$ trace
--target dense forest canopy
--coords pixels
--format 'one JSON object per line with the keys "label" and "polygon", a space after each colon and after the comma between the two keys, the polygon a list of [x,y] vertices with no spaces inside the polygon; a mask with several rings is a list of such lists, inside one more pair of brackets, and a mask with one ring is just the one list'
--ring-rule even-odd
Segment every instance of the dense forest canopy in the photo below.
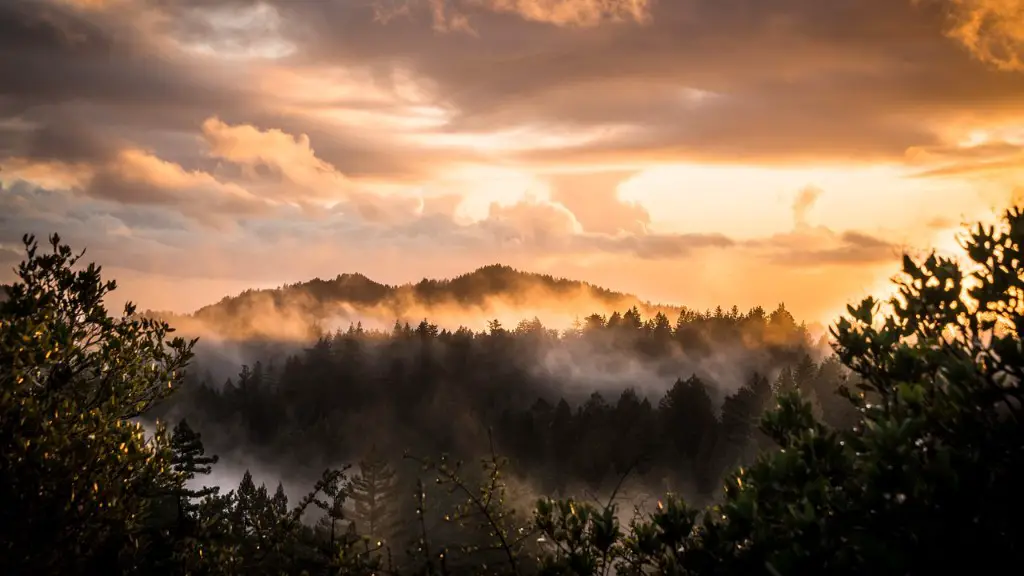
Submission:
{"label": "dense forest canopy", "polygon": [[[973,228],[965,244],[969,267],[934,255],[919,261],[905,257],[897,295],[883,314],[872,297],[851,308],[833,327],[834,355],[818,357],[805,329],[785,310],[646,313],[638,307],[587,317],[566,331],[552,331],[534,318],[508,328],[493,320],[486,331],[441,329],[429,320],[368,331],[359,326],[313,338],[301,351],[244,363],[224,382],[193,361],[196,341],[172,337],[169,325],[128,305],[120,317],[110,317],[102,301],[116,287],[54,237],[46,254],[27,236],[27,256],[0,310],[0,531],[0,571],[13,574],[654,574],[836,574],[931,575],[953,566],[1014,566],[1023,528],[1024,430],[1022,409],[1024,212],[1012,210],[998,228]],[[259,485],[249,471],[229,487],[205,482],[221,463],[208,448],[299,478],[310,476],[311,492],[297,498],[281,485]],[[598,374],[629,374],[631,365],[657,385],[599,378]]]}

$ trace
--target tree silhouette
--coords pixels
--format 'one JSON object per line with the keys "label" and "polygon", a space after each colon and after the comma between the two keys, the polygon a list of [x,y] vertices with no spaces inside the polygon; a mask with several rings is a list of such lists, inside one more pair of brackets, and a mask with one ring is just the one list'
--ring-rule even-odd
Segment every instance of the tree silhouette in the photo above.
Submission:
{"label": "tree silhouette", "polygon": [[351,479],[348,497],[355,503],[351,516],[358,532],[374,541],[390,539],[396,520],[394,513],[394,501],[398,497],[396,493],[397,479],[394,471],[383,458],[374,444],[365,457],[359,461],[359,473]]}
{"label": "tree silhouette", "polygon": [[18,267],[19,281],[8,289],[9,299],[0,304],[0,458],[3,478],[0,488],[0,571],[12,574],[109,573],[119,566],[154,565],[161,562],[146,553],[163,537],[154,528],[160,505],[159,497],[181,483],[171,466],[172,452],[166,431],[159,425],[148,440],[140,424],[130,422],[174,389],[191,354],[191,343],[169,337],[170,327],[155,320],[135,317],[135,308],[128,303],[121,318],[110,317],[101,302],[116,284],[102,281],[96,265],[73,271],[81,254],[76,255],[54,235],[51,239],[52,252],[43,255],[32,236],[23,238],[28,258]]}
{"label": "tree silhouette", "polygon": [[173,469],[180,477],[181,487],[176,490],[179,521],[183,520],[186,515],[194,514],[197,508],[195,501],[218,493],[219,487],[203,487],[196,489],[187,487],[186,483],[195,479],[197,475],[209,475],[212,471],[212,466],[219,461],[218,455],[205,456],[205,449],[201,440],[201,435],[189,426],[185,418],[174,427],[171,439],[171,448],[173,452],[171,461]]}

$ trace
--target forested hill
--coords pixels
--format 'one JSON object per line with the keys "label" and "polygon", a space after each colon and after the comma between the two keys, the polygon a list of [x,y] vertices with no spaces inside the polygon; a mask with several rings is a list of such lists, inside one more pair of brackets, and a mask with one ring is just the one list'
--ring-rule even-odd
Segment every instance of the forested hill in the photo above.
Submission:
{"label": "forested hill", "polygon": [[328,281],[319,278],[273,289],[249,290],[204,307],[187,316],[158,312],[149,312],[171,321],[187,333],[197,320],[204,332],[212,331],[228,339],[281,338],[304,339],[314,327],[332,329],[352,322],[373,320],[388,326],[397,319],[415,323],[425,317],[457,325],[493,319],[503,315],[516,321],[535,315],[557,315],[564,324],[592,313],[608,313],[636,306],[644,315],[651,316],[660,311],[673,318],[683,311],[682,307],[657,305],[643,301],[635,295],[612,291],[586,282],[521,271],[496,263],[450,279],[424,279],[416,283],[390,285],[377,282],[362,274],[342,274]]}

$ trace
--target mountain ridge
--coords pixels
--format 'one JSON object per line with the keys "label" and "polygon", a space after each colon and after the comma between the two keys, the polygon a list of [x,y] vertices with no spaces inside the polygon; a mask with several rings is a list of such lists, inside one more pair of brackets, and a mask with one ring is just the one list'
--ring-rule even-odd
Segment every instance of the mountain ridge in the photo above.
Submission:
{"label": "mountain ridge", "polygon": [[[612,301],[630,299],[652,305],[633,294],[611,290],[586,281],[521,270],[503,264],[490,264],[450,278],[423,278],[416,282],[407,282],[400,284],[389,284],[378,282],[361,273],[341,273],[329,281],[318,277],[273,288],[246,290],[234,296],[226,296],[216,303],[203,306],[190,314],[201,317],[209,309],[226,304],[255,293],[277,293],[298,290],[318,290],[315,295],[321,298],[334,290],[335,296],[344,294],[344,300],[365,303],[375,302],[396,293],[410,292],[429,303],[447,297],[453,297],[462,304],[479,304],[481,298],[498,295],[513,295],[525,288],[541,287],[556,293],[582,289],[601,299]],[[368,292],[357,293],[358,288]]]}
{"label": "mountain ridge", "polygon": [[360,316],[394,320],[418,321],[425,316],[436,322],[435,316],[476,318],[488,320],[520,309],[525,317],[546,313],[582,317],[594,313],[603,314],[626,310],[635,306],[645,315],[652,315],[659,311],[676,315],[686,307],[651,303],[631,293],[614,291],[586,281],[521,270],[502,264],[490,264],[450,278],[423,278],[416,282],[389,284],[378,282],[361,273],[342,273],[331,279],[314,278],[273,288],[247,290],[201,307],[189,314],[181,314],[150,310],[145,313],[178,322],[199,321],[231,336],[259,334],[273,330],[260,329],[268,315],[278,317],[277,325],[303,323],[307,326],[329,319],[358,320]]}

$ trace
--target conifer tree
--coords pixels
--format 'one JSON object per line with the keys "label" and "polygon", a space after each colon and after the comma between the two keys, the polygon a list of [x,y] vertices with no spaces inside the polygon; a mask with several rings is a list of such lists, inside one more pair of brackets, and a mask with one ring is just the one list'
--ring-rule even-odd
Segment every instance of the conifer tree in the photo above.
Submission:
{"label": "conifer tree", "polygon": [[396,480],[395,472],[381,456],[374,444],[366,457],[359,462],[360,473],[352,479],[349,494],[354,503],[352,517],[358,531],[372,540],[382,540],[390,537],[394,521],[393,514]]}
{"label": "conifer tree", "polygon": [[271,504],[276,514],[282,517],[288,513],[288,499],[284,491],[283,485],[279,482],[276,490],[271,500]]}
{"label": "conifer tree", "polygon": [[182,419],[174,428],[171,440],[171,447],[173,451],[172,464],[174,471],[180,475],[181,487],[177,490],[179,522],[184,514],[194,512],[196,507],[193,501],[199,499],[218,494],[219,488],[215,486],[192,489],[186,486],[187,482],[195,479],[197,475],[207,475],[211,473],[213,464],[217,463],[219,459],[217,455],[206,456],[204,447],[201,440],[201,435],[189,426],[186,419]]}

